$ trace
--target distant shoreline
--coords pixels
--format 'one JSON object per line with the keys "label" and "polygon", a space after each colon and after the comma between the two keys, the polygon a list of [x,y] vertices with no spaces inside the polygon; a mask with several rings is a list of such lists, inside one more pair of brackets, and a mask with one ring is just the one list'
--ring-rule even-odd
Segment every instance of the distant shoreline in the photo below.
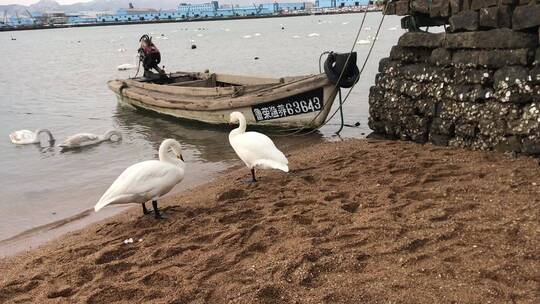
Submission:
{"label": "distant shoreline", "polygon": [[[26,27],[8,28],[0,28],[0,32],[24,31],[31,30],[58,29],[68,28],[89,27],[109,26],[126,25],[148,24],[165,23],[184,23],[191,22],[214,21],[236,20],[253,19],[279,18],[286,17],[291,17],[308,16],[312,15],[317,16],[324,15],[351,14],[364,13],[364,11],[346,11],[342,12],[329,12],[317,14],[301,13],[298,14],[282,15],[247,16],[217,17],[213,17],[181,20],[150,20],[140,21],[118,22],[95,23],[87,24],[75,24],[43,25],[30,26]],[[368,13],[375,12],[379,12],[382,10],[377,9],[373,10],[368,10]]]}

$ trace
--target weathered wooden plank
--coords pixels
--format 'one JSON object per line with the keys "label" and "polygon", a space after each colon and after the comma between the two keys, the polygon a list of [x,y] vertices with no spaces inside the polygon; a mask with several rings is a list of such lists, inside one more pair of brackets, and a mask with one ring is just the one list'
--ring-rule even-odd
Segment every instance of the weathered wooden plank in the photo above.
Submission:
{"label": "weathered wooden plank", "polygon": [[531,34],[513,31],[509,29],[496,29],[492,30],[449,34],[446,37],[446,42],[445,47],[453,49],[503,49],[534,48],[538,46],[538,35]]}

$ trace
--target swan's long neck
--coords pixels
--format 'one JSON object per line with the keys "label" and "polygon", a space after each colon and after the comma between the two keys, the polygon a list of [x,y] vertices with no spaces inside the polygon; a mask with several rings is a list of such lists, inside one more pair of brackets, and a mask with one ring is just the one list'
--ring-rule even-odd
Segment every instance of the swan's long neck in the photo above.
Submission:
{"label": "swan's long neck", "polygon": [[36,135],[38,138],[40,133],[44,133],[48,134],[49,138],[50,141],[54,141],[55,140],[51,132],[47,129],[40,129],[36,130]]}
{"label": "swan's long neck", "polygon": [[116,130],[109,130],[102,136],[102,140],[110,140],[112,136],[115,136],[115,134],[118,138],[119,141],[122,137],[121,133]]}
{"label": "swan's long neck", "polygon": [[239,127],[231,131],[230,135],[232,136],[245,133],[246,129],[246,120],[244,116],[240,116],[239,119]]}
{"label": "swan's long neck", "polygon": [[[158,155],[159,153],[159,160],[161,161],[170,163],[174,165],[179,166],[183,168],[185,167],[185,163],[181,160],[177,158],[173,158],[168,152],[171,147],[174,143],[172,142],[161,143],[159,150]],[[176,147],[179,148],[181,147]]]}

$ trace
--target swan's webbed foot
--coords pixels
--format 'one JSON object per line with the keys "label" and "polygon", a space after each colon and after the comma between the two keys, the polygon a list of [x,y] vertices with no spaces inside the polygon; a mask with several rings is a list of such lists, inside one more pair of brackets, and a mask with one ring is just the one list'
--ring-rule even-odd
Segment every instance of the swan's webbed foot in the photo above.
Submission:
{"label": "swan's webbed foot", "polygon": [[252,178],[251,182],[256,183],[254,182],[258,182],[257,181],[255,173],[255,168],[252,168],[251,170]]}
{"label": "swan's webbed foot", "polygon": [[147,209],[145,203],[142,203],[143,213],[145,215],[151,214],[152,212],[152,211]]}
{"label": "swan's webbed foot", "polygon": [[166,217],[160,213],[160,212],[157,205],[157,201],[153,200],[155,201],[152,201],[152,205],[154,210],[154,218],[157,219],[165,219],[168,217]]}

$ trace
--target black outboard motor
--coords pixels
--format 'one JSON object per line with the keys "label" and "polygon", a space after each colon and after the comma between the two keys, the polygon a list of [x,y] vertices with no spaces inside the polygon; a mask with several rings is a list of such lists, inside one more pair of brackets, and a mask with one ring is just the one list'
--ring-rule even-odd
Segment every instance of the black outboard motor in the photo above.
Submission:
{"label": "black outboard motor", "polygon": [[[357,52],[347,53],[338,53],[330,52],[324,64],[324,69],[325,73],[331,82],[343,88],[349,88],[353,86],[359,79],[360,73],[358,68],[356,64],[357,60]],[[348,63],[347,60],[348,56],[349,58]]]}

